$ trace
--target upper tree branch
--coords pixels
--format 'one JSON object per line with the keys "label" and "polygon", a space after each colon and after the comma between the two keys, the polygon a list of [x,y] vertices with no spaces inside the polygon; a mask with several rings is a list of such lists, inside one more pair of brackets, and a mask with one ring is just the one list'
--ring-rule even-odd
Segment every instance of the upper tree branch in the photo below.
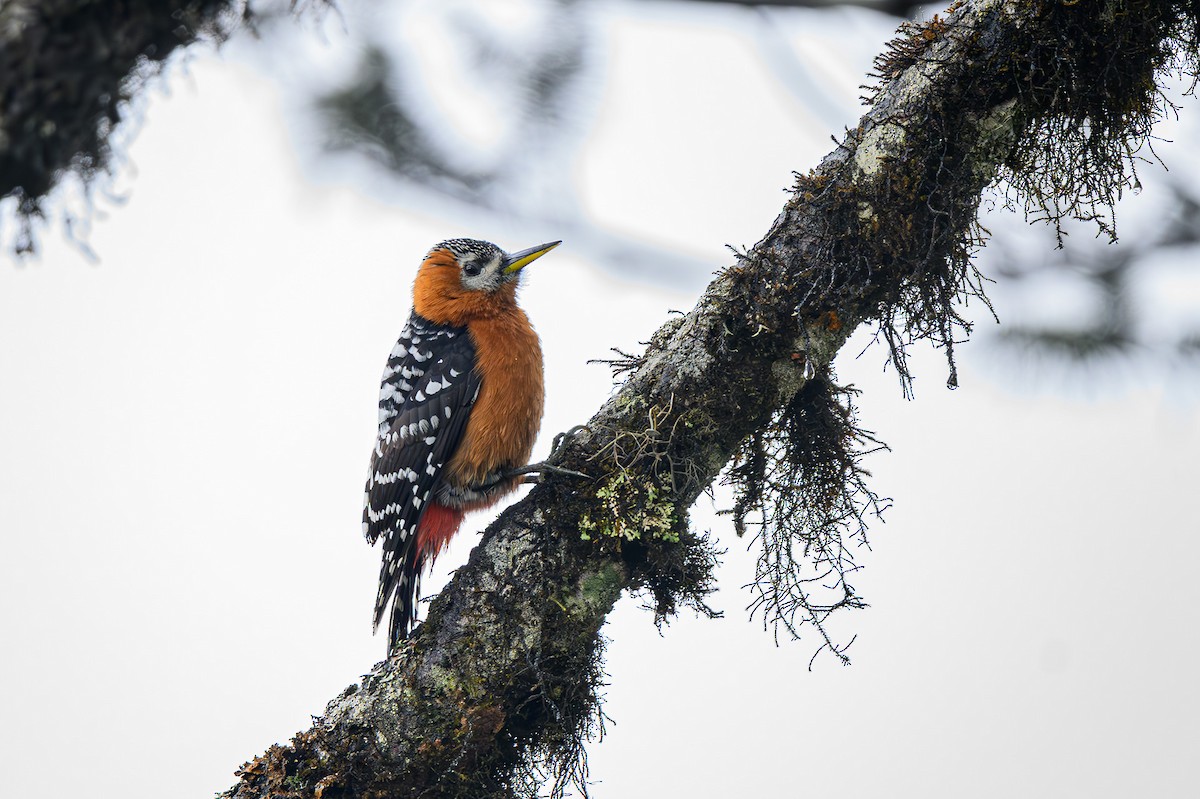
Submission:
{"label": "upper tree branch", "polygon": [[128,102],[141,87],[142,79],[178,49],[205,37],[220,40],[252,16],[248,0],[127,0],[123,2],[96,2],[92,0],[0,0],[0,198],[16,197],[19,215],[27,224],[14,245],[19,252],[33,248],[27,219],[40,213],[42,200],[66,173],[73,172],[87,180],[106,168],[112,156],[108,137],[128,111]]}
{"label": "upper tree branch", "polygon": [[[204,37],[220,39],[249,16],[245,0],[128,0],[124,2],[96,2],[92,0],[0,0],[0,198],[17,197],[19,213],[25,220],[40,213],[40,202],[66,172],[73,171],[87,180],[106,166],[110,157],[109,135],[128,110],[128,102],[140,86],[140,78],[177,50]],[[27,228],[15,243],[18,252],[33,247]]]}
{"label": "upper tree branch", "polygon": [[577,778],[580,737],[595,718],[600,626],[623,589],[649,586],[662,604],[701,597],[709,571],[704,548],[686,532],[686,509],[723,469],[745,439],[765,429],[812,375],[821,375],[857,324],[878,325],[904,375],[904,344],[925,336],[950,349],[964,325],[955,302],[978,289],[969,257],[978,240],[975,218],[982,191],[1000,174],[1051,215],[1094,209],[1122,190],[1132,154],[1161,106],[1154,82],[1175,51],[1194,59],[1195,2],[982,0],[957,7],[946,19],[907,28],[879,62],[880,86],[861,122],[797,187],[763,240],[715,279],[691,313],[661,328],[619,392],[607,401],[569,448],[560,465],[592,474],[590,484],[555,478],[500,516],[447,588],[431,603],[428,619],[398,653],[334,701],[314,728],[246,765],[227,797],[308,796],[505,796],[535,791],[539,761],[558,779]]}

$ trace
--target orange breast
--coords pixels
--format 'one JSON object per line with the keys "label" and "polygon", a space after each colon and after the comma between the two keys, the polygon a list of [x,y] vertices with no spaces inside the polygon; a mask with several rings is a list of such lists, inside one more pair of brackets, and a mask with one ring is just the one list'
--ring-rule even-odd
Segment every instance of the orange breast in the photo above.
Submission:
{"label": "orange breast", "polygon": [[503,313],[470,321],[467,326],[476,349],[476,364],[482,379],[480,393],[469,418],[463,441],[447,466],[447,476],[451,482],[468,486],[481,484],[489,472],[527,464],[540,426],[544,402],[543,364],[540,343],[525,314],[514,304]]}

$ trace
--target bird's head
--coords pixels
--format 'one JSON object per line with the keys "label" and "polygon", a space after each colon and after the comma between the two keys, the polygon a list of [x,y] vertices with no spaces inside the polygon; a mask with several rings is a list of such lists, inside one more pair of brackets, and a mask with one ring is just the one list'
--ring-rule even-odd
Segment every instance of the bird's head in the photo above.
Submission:
{"label": "bird's head", "polygon": [[515,303],[515,289],[523,268],[561,243],[557,241],[509,254],[492,243],[473,239],[452,239],[440,243],[430,250],[419,269],[414,288],[414,308],[418,313],[432,321],[444,324],[462,325],[473,319],[492,315]]}

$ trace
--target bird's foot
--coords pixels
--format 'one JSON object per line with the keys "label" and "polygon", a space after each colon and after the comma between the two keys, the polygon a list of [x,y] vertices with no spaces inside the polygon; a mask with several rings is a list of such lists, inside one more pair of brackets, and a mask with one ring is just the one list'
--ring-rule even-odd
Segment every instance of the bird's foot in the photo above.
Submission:
{"label": "bird's foot", "polygon": [[581,472],[552,465],[550,461],[557,459],[565,449],[571,437],[587,429],[587,425],[577,425],[555,436],[552,443],[552,451],[545,461],[524,466],[505,472],[505,477],[522,476],[521,483],[538,483],[543,481],[547,475],[567,476],[585,479],[591,479],[589,475]]}
{"label": "bird's foot", "polygon": [[505,476],[509,477],[522,476],[521,483],[541,483],[547,475],[567,476],[586,479],[591,479],[588,474],[552,465],[544,462],[527,465],[507,472]]}
{"label": "bird's foot", "polygon": [[553,439],[552,444],[551,453],[547,460],[555,459],[561,455],[565,449],[571,438],[580,433],[589,429],[587,425],[576,425],[566,431],[558,433]]}

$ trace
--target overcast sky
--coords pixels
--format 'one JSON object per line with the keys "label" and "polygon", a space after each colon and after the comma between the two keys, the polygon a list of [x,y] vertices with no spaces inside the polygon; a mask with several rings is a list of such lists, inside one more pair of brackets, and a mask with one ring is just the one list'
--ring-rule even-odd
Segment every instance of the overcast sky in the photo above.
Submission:
{"label": "overcast sky", "polygon": [[[591,11],[598,64],[591,115],[558,187],[585,214],[580,246],[552,226],[479,213],[395,185],[362,160],[316,160],[285,53],[265,57],[254,40],[194,53],[148,93],[127,162],[109,196],[98,198],[88,244],[98,261],[49,231],[35,260],[0,267],[0,753],[5,795],[26,798],[207,796],[230,785],[235,767],[299,730],[385,653],[369,626],[379,555],[360,538],[361,501],[382,364],[408,314],[410,285],[420,257],[435,241],[462,235],[488,238],[511,250],[562,237],[565,245],[527,271],[522,299],[546,345],[548,398],[539,458],[553,434],[588,419],[612,386],[606,368],[585,362],[646,339],[671,309],[689,309],[731,245],[752,245],[779,211],[792,170],[808,170],[830,146],[829,136],[853,120],[861,77],[893,21],[866,13],[780,15],[778,47],[792,47],[814,94],[805,104],[764,49],[760,17],[717,9],[610,3]],[[983,340],[960,348],[962,389],[947,392],[940,354],[916,353],[917,401],[904,402],[881,348],[862,341],[838,361],[839,376],[862,389],[861,417],[893,450],[870,460],[875,489],[896,499],[855,583],[872,607],[840,622],[854,665],[822,657],[807,671],[814,640],[776,644],[745,611],[754,557],[713,509],[730,504],[726,492],[698,503],[692,521],[728,547],[714,622],[685,616],[659,634],[636,598],[624,598],[609,619],[607,735],[588,749],[597,799],[837,794],[852,797],[1184,797],[1194,792],[1200,718],[1196,489],[1200,428],[1194,378],[1125,366],[1114,377],[1025,365]],[[684,253],[668,270],[607,260],[604,235]],[[291,48],[345,65],[347,41],[332,22]],[[443,581],[494,513],[473,516],[427,587]]]}

